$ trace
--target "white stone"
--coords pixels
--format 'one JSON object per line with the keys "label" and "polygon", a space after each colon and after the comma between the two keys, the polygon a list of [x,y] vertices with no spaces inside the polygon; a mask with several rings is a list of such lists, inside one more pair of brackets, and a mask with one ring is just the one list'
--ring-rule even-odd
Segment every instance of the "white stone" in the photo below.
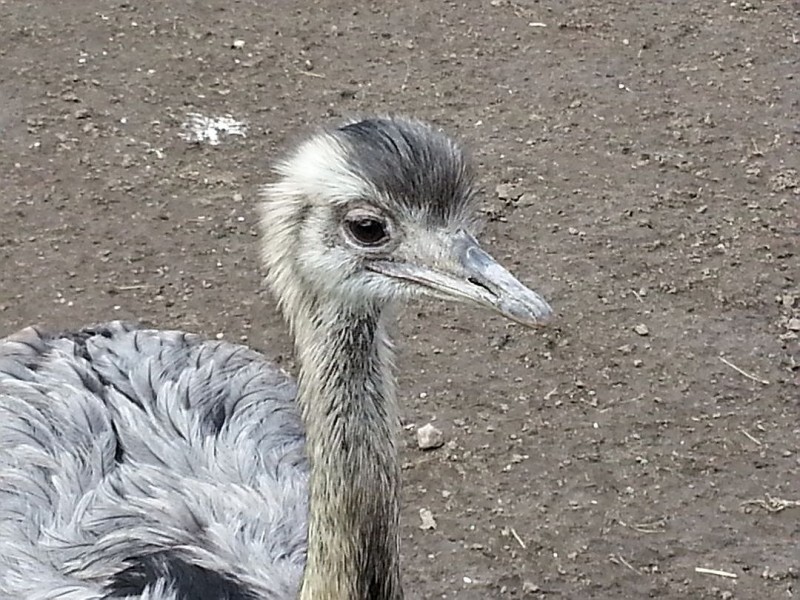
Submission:
{"label": "white stone", "polygon": [[441,447],[444,443],[443,432],[430,423],[429,423],[419,428],[416,433],[418,446],[420,449],[425,450],[433,449]]}

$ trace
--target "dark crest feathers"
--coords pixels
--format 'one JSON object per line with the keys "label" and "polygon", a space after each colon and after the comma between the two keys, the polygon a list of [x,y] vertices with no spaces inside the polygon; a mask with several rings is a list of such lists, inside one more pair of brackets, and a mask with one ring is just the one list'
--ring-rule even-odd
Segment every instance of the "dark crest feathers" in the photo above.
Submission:
{"label": "dark crest feathers", "polygon": [[437,226],[469,214],[475,193],[473,172],[463,149],[448,136],[424,123],[401,118],[370,118],[343,126],[334,132],[346,149],[348,163],[352,171],[375,186],[378,191],[396,202],[404,204],[414,212],[423,211]]}

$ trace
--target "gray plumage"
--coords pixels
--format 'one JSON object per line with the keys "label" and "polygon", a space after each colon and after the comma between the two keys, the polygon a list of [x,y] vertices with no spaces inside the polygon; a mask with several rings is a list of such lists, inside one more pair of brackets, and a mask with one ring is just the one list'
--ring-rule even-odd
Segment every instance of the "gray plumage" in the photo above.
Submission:
{"label": "gray plumage", "polygon": [[[46,335],[30,328],[0,342],[0,598],[39,598],[92,599],[113,596],[118,575],[140,558],[168,548],[184,561],[239,580],[261,598],[294,598],[305,560],[308,470],[303,452],[303,430],[294,402],[296,387],[290,377],[252,350],[179,332],[143,330],[118,322],[70,334]],[[154,600],[184,597],[151,588],[144,597]]]}
{"label": "gray plumage", "polygon": [[29,328],[0,341],[0,599],[280,600],[400,600],[396,433],[398,422],[392,371],[392,348],[386,332],[396,300],[422,293],[479,305],[531,326],[550,315],[547,303],[516,280],[479,247],[470,233],[474,192],[469,165],[454,141],[424,124],[406,119],[368,119],[314,135],[277,167],[278,181],[265,188],[262,201],[263,251],[269,283],[291,327],[300,366],[297,382],[253,350],[180,332],[147,330],[116,322],[54,336]]}

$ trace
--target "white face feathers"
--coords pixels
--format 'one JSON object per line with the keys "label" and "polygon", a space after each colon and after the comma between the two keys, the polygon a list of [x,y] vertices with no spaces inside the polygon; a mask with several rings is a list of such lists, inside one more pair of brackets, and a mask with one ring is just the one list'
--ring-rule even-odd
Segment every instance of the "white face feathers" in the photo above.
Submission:
{"label": "white face feathers", "polygon": [[360,121],[313,136],[276,168],[278,181],[264,188],[261,216],[264,233],[263,257],[269,270],[269,281],[285,311],[303,297],[357,306],[364,303],[382,305],[412,294],[422,293],[482,305],[524,324],[534,325],[550,314],[546,302],[517,281],[478,247],[470,232],[473,221],[474,179],[468,161],[459,146],[443,133],[416,121],[386,118]]}

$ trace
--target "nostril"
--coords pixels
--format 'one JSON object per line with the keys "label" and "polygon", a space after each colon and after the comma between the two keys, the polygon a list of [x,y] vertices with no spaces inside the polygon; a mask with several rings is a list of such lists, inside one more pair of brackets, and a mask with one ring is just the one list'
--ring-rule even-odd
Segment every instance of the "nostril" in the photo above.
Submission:
{"label": "nostril", "polygon": [[467,279],[469,283],[470,283],[485,290],[491,294],[494,294],[493,290],[490,288],[483,282],[475,277],[468,277]]}

